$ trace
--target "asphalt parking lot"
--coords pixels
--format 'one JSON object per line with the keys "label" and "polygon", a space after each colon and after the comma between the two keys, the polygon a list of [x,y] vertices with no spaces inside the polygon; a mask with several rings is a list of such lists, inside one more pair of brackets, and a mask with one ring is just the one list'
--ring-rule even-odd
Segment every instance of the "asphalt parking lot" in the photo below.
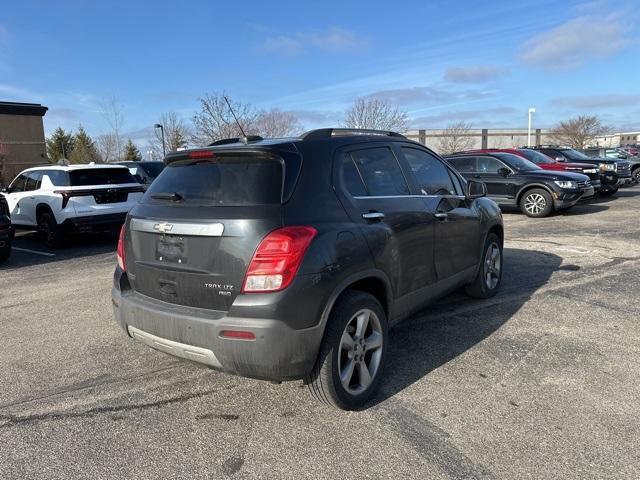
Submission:
{"label": "asphalt parking lot", "polygon": [[392,349],[381,392],[364,412],[340,412],[314,402],[298,381],[278,385],[226,375],[153,351],[128,339],[112,319],[110,293],[116,240],[91,239],[52,253],[31,234],[19,236],[12,259],[0,269],[0,478],[199,478],[489,478],[504,479],[549,478],[640,479],[640,301],[640,186],[621,190],[616,197],[576,207],[565,214],[534,220],[517,213],[505,213],[505,270],[501,294],[487,301],[470,300],[461,294],[453,294],[391,332]]}

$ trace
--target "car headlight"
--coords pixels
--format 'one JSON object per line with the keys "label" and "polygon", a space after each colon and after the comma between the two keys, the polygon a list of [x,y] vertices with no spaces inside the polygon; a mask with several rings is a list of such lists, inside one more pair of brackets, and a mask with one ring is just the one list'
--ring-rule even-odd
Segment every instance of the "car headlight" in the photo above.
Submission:
{"label": "car headlight", "polygon": [[615,171],[616,169],[616,165],[613,163],[601,163],[599,164],[601,171]]}
{"label": "car headlight", "polygon": [[564,189],[575,189],[578,187],[577,182],[573,181],[555,181],[555,184]]}

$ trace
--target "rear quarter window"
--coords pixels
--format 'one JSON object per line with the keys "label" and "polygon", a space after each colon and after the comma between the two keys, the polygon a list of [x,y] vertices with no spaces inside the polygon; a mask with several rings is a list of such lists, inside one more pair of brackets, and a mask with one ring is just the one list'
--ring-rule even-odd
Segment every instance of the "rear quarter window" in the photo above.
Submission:
{"label": "rear quarter window", "polygon": [[162,195],[178,193],[185,204],[197,204],[215,206],[238,206],[276,204],[282,203],[283,179],[283,168],[281,160],[269,157],[242,155],[219,156],[213,160],[186,160],[174,162],[168,165],[151,185],[145,195],[143,202],[158,202]]}

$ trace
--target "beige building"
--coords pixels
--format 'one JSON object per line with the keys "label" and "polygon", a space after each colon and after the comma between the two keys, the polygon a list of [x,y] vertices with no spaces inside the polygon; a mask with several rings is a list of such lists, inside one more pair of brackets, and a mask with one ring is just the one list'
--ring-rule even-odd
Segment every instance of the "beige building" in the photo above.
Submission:
{"label": "beige building", "polygon": [[[456,132],[456,136],[468,139],[468,147],[469,149],[492,148],[514,148],[526,146],[528,141],[528,129],[521,129],[498,128],[494,129],[470,129],[460,132]],[[404,135],[411,139],[419,142],[436,151],[438,151],[443,138],[449,138],[452,134],[451,130],[443,129],[411,130]],[[531,145],[549,144],[553,143],[549,129],[531,129]]]}
{"label": "beige building", "polygon": [[0,101],[0,184],[8,184],[20,170],[33,166],[48,163],[47,157],[43,123],[43,118],[48,108],[39,104],[10,102]]}

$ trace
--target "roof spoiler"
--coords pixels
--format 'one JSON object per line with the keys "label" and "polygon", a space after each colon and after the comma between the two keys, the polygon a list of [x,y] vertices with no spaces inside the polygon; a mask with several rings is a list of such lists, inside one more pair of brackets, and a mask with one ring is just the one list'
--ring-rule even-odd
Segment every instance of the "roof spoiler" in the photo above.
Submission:
{"label": "roof spoiler", "polygon": [[263,140],[263,137],[256,135],[247,135],[249,136],[242,137],[230,138],[218,140],[209,144],[208,146],[216,146],[237,143],[242,143],[247,144],[253,142],[257,142]]}

